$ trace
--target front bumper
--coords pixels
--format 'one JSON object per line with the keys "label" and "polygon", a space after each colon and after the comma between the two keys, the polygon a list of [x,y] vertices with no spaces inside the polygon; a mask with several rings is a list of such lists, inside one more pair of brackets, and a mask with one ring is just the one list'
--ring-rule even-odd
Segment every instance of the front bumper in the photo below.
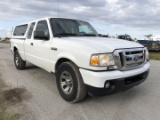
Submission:
{"label": "front bumper", "polygon": [[94,96],[104,95],[113,93],[125,90],[133,87],[141,83],[146,80],[147,77],[149,73],[149,70],[145,72],[135,76],[133,76],[126,78],[122,78],[113,80],[109,80],[110,84],[110,87],[108,88],[98,88],[87,85],[86,84],[87,90],[88,92]]}
{"label": "front bumper", "polygon": [[[142,66],[141,68],[133,69],[134,70],[120,71],[118,70],[112,71],[96,72],[83,69],[80,69],[80,72],[82,76],[83,80],[87,87],[88,91],[89,92],[99,94],[107,94],[118,91],[130,88],[141,83],[142,82],[147,78],[149,71],[149,69],[150,65],[148,61],[147,63]],[[111,84],[114,84],[113,88],[106,89],[105,87],[105,83],[110,80]],[[127,81],[131,83],[130,84],[126,84]]]}

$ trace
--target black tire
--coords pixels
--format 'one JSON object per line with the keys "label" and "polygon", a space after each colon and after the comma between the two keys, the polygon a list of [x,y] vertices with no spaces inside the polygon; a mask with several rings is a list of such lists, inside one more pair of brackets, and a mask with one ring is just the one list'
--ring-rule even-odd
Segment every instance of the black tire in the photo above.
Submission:
{"label": "black tire", "polygon": [[23,61],[19,54],[18,50],[17,49],[14,53],[14,62],[17,69],[20,70],[24,69],[26,66],[26,61]]}
{"label": "black tire", "polygon": [[[56,79],[57,85],[59,92],[63,98],[67,101],[74,103],[80,102],[82,100],[86,97],[87,93],[86,88],[83,82],[83,80],[80,73],[78,68],[74,63],[70,62],[65,62],[60,65],[56,74]],[[62,86],[63,84],[62,85],[63,80],[63,76],[65,73],[68,74],[70,74],[70,78],[72,79],[72,82],[69,82],[72,84],[70,90],[73,90],[69,92],[72,92],[67,94]]]}

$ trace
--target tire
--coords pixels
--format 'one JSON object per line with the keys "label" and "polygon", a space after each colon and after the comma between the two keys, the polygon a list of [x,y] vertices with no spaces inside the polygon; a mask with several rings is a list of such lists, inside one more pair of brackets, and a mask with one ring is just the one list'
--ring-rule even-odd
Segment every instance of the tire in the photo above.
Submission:
{"label": "tire", "polygon": [[26,66],[26,61],[23,61],[19,54],[18,50],[17,49],[14,53],[14,62],[17,69],[20,70],[24,69]]}
{"label": "tire", "polygon": [[74,63],[70,62],[65,62],[60,65],[56,74],[56,80],[58,89],[60,94],[63,98],[63,99],[72,103],[76,103],[79,102],[85,98],[87,94],[86,88],[84,84],[80,73],[78,68]]}

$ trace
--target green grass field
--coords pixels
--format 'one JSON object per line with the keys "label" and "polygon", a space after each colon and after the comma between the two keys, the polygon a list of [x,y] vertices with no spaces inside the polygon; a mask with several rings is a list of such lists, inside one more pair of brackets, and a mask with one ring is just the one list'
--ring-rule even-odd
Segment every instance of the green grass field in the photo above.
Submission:
{"label": "green grass field", "polygon": [[150,60],[160,60],[160,52],[149,52]]}

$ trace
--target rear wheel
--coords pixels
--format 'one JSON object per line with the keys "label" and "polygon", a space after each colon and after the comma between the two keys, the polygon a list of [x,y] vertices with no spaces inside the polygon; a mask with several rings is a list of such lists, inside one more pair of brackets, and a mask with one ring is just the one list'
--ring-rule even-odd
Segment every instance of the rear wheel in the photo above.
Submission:
{"label": "rear wheel", "polygon": [[24,69],[26,66],[26,62],[22,60],[19,54],[18,50],[17,49],[14,53],[14,62],[17,69],[20,70]]}
{"label": "rear wheel", "polygon": [[82,100],[86,97],[87,94],[85,85],[84,84],[78,68],[76,65],[71,62],[65,62],[61,64],[58,69],[56,76],[57,85],[59,92],[61,95],[65,100],[73,103],[78,102]]}

